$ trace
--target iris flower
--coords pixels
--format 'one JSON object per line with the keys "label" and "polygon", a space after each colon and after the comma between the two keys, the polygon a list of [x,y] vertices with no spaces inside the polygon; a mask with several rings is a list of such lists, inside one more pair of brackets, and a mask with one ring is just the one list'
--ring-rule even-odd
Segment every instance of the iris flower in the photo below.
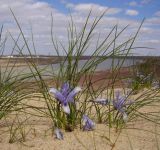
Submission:
{"label": "iris flower", "polygon": [[67,114],[71,114],[70,113],[69,103],[74,103],[74,98],[79,91],[81,91],[81,88],[80,87],[76,87],[73,89],[71,89],[69,84],[68,83],[64,83],[61,88],[60,91],[54,88],[51,88],[49,91],[50,93],[54,95],[54,96],[60,103],[64,112]]}
{"label": "iris flower", "polygon": [[59,130],[61,129],[56,128],[54,132],[55,135],[57,139],[62,140],[63,140],[63,133]]}
{"label": "iris flower", "polygon": [[130,101],[129,103],[126,103],[126,97],[120,96],[120,92],[118,92],[120,91],[116,92],[116,97],[113,101],[113,105],[115,109],[119,111],[122,115],[123,116],[123,120],[126,121],[128,120],[128,116],[125,110],[125,107],[128,105],[130,105],[134,102]]}
{"label": "iris flower", "polygon": [[95,123],[90,119],[89,119],[87,115],[83,115],[82,121],[83,129],[83,130],[90,131],[94,129],[95,127]]}
{"label": "iris flower", "polygon": [[152,88],[155,89],[159,89],[160,87],[160,82],[159,82],[155,80],[155,81],[152,82]]}

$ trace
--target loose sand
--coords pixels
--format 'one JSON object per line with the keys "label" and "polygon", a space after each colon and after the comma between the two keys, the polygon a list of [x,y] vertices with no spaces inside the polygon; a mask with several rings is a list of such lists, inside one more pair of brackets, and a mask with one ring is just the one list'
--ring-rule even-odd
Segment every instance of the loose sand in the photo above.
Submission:
{"label": "loose sand", "polygon": [[[108,150],[112,149],[117,150],[157,150],[160,145],[160,126],[141,118],[137,118],[136,120],[127,123],[126,128],[123,129],[120,134],[115,132],[115,130],[113,127],[110,131],[110,141],[109,138],[109,130],[107,125],[103,124],[96,124],[96,129],[93,131],[83,131],[77,128],[72,132],[65,132],[63,129],[62,131],[64,134],[64,140],[56,140],[51,130],[52,126],[52,121],[48,118],[43,118],[33,117],[25,122],[26,126],[22,126],[22,131],[28,132],[25,142],[21,143],[22,142],[9,143],[9,132],[5,132],[11,124],[10,120],[11,120],[16,116],[10,115],[7,120],[0,120],[0,150],[29,150],[27,149],[36,150],[86,150],[84,149],[93,150],[93,149],[100,150]],[[152,111],[160,112],[160,107],[145,107],[140,111],[145,112],[154,112]],[[44,106],[43,99],[35,101],[32,102],[32,100],[28,101],[28,105],[34,103],[34,105],[40,107]],[[139,95],[134,95],[135,97]],[[160,120],[158,120],[160,124]]]}
{"label": "loose sand", "polygon": [[[101,150],[113,149],[118,150],[128,150],[132,148],[135,150],[158,150],[157,146],[160,142],[160,135],[157,135],[149,132],[152,132],[160,133],[160,128],[155,126],[154,124],[142,120],[135,122],[134,125],[130,125],[127,127],[143,129],[144,130],[148,130],[148,132],[136,129],[123,129],[118,138],[118,133],[117,133],[112,129],[110,132],[111,143],[108,139],[109,135],[108,127],[107,126],[102,124],[98,124],[96,125],[96,129],[94,131],[84,132],[77,129],[75,131],[71,132],[67,132],[63,131],[64,135],[64,140],[59,140],[55,139],[52,135],[52,133],[45,135],[44,131],[48,129],[49,127],[45,121],[44,125],[42,122],[37,122],[37,125],[32,125],[32,129],[34,128],[36,133],[33,132],[34,130],[30,132],[26,139],[26,142],[22,143],[11,143],[13,144],[8,143],[8,136],[10,136],[6,133],[2,135],[1,134],[0,143],[0,149],[5,150],[25,150],[29,149],[38,150],[81,150],[86,149],[90,150],[94,149]],[[116,140],[118,140],[117,141],[114,147],[113,148],[113,144]]]}
{"label": "loose sand", "polygon": [[[126,128],[123,129],[120,134],[116,132],[114,128],[109,131],[107,124],[96,124],[96,129],[93,131],[85,132],[77,128],[72,132],[66,132],[62,130],[64,134],[64,140],[56,140],[51,130],[52,126],[52,121],[48,118],[30,117],[25,123],[25,127],[23,124],[21,127],[21,131],[26,134],[25,142],[19,142],[9,143],[10,135],[8,131],[10,129],[13,119],[17,115],[13,114],[8,116],[6,120],[0,120],[0,150],[29,150],[27,149],[36,150],[86,150],[84,149],[91,150],[108,150],[112,149],[117,150],[156,150],[160,149],[160,126],[141,118],[137,118],[137,119],[127,123]],[[96,81],[103,78],[107,79],[110,76],[112,76],[112,72],[107,71],[96,72],[91,82],[96,82],[97,87],[100,87],[102,85],[107,85],[112,86],[113,83],[109,81],[104,82],[104,80]],[[155,111],[160,113],[160,103],[157,107],[144,107],[141,111],[146,113]],[[131,75],[128,68],[122,69],[119,78],[125,78]],[[39,103],[39,99],[38,99],[31,102],[27,100],[26,101],[31,104],[36,105],[34,106],[44,107],[43,99]],[[120,85],[126,87],[125,83],[122,83],[120,80],[113,85],[120,87]],[[24,115],[23,113],[22,120],[26,117],[28,118],[28,114]],[[82,84],[84,79],[83,80],[83,76],[79,84]],[[160,119],[156,121],[160,124]],[[110,140],[108,139],[110,135]],[[135,98],[137,95],[134,95]],[[47,81],[50,82],[50,80]]]}

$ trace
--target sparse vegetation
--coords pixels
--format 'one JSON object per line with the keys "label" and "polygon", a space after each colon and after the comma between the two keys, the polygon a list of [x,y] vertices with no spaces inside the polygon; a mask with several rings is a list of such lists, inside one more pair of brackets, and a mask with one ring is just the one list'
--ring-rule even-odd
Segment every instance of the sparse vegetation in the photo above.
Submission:
{"label": "sparse vegetation", "polygon": [[[147,61],[136,66],[136,73],[132,80],[131,88],[121,87],[115,87],[119,74],[124,62],[133,46],[138,33],[143,23],[141,23],[135,34],[124,42],[118,45],[116,41],[123,32],[128,29],[126,27],[118,31],[118,25],[115,25],[103,40],[99,41],[99,38],[97,38],[95,49],[89,58],[80,66],[80,62],[82,57],[89,48],[92,42],[91,39],[98,24],[103,18],[105,12],[95,19],[91,19],[92,11],[90,11],[82,28],[78,32],[71,16],[71,19],[67,30],[68,32],[68,47],[65,47],[62,42],[57,39],[53,32],[53,18],[51,17],[52,21],[51,28],[51,37],[57,57],[60,57],[59,50],[62,48],[66,56],[58,62],[59,67],[55,70],[54,65],[47,65],[41,69],[34,61],[29,61],[23,54],[23,49],[17,43],[18,40],[11,36],[17,50],[18,49],[19,55],[23,57],[28,69],[28,73],[24,73],[20,72],[15,74],[15,65],[11,66],[5,66],[2,70],[0,67],[0,122],[5,123],[5,126],[0,126],[0,133],[2,138],[6,132],[10,134],[8,141],[9,143],[20,142],[25,142],[38,136],[35,125],[40,126],[39,121],[44,121],[46,129],[43,128],[44,136],[55,134],[56,138],[61,140],[65,139],[65,135],[61,130],[71,131],[73,132],[79,129],[85,131],[97,132],[100,138],[105,139],[106,144],[110,145],[110,149],[114,148],[121,133],[130,129],[132,124],[139,119],[143,119],[156,125],[156,132],[160,123],[159,121],[160,117],[158,108],[160,103],[160,94],[158,88],[154,89],[151,87],[154,80],[159,80],[159,73],[156,67],[159,67],[159,62],[152,60]],[[110,69],[111,75],[101,78],[97,80],[93,80],[98,65],[110,58],[112,56],[112,64]],[[24,45],[27,49],[31,60],[33,57],[32,50],[29,45],[21,27],[12,10],[11,11],[19,29]],[[95,126],[102,124],[107,128],[107,133],[99,133]],[[122,61],[117,64],[114,56],[124,56]],[[0,48],[2,48],[6,39],[2,41],[1,37],[3,29],[1,30],[0,39]],[[51,77],[53,85],[46,83],[47,77]],[[147,107],[152,108],[153,111],[146,112],[142,110]],[[111,136],[113,130],[116,135],[114,141]],[[157,144],[159,133],[154,132],[156,135]],[[107,41],[111,36],[115,38],[111,41]],[[97,83],[102,80],[105,83],[98,85]],[[93,138],[94,145],[96,150],[96,143]],[[9,62],[13,58],[8,58]],[[127,131],[127,136],[129,140],[129,135]],[[76,138],[81,143],[84,149],[85,146]],[[139,92],[140,88],[144,91]],[[130,140],[130,145],[132,148],[132,144]],[[136,92],[136,95],[132,95]],[[144,129],[138,129],[142,131]],[[151,132],[148,128],[148,132]],[[103,57],[98,57],[100,55]],[[101,132],[106,132],[105,130]]]}

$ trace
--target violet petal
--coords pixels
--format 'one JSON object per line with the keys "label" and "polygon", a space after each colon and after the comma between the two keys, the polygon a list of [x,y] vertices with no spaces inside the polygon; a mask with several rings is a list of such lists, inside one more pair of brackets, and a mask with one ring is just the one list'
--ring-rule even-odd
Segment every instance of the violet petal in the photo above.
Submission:
{"label": "violet petal", "polygon": [[70,88],[69,83],[64,83],[62,86],[60,91],[64,97],[68,97],[67,96],[70,91]]}
{"label": "violet petal", "polygon": [[123,118],[124,122],[127,122],[128,120],[128,116],[124,111],[123,114]]}
{"label": "violet petal", "polygon": [[62,104],[65,100],[65,98],[57,89],[53,88],[50,88],[49,92],[54,95],[56,99],[58,99]]}
{"label": "violet petal", "polygon": [[89,116],[83,115],[82,121],[83,129],[84,130],[89,131],[94,129],[95,128],[95,124],[92,120],[87,117]]}
{"label": "violet petal", "polygon": [[56,128],[54,132],[55,135],[57,139],[62,140],[63,140],[63,133],[59,130],[61,129]]}
{"label": "violet petal", "polygon": [[63,104],[65,103],[61,104],[62,106],[63,111],[67,114],[70,114],[70,109],[68,103]]}
{"label": "violet petal", "polygon": [[69,94],[66,99],[67,102],[74,102],[74,98],[76,94],[82,90],[80,87],[75,87]]}

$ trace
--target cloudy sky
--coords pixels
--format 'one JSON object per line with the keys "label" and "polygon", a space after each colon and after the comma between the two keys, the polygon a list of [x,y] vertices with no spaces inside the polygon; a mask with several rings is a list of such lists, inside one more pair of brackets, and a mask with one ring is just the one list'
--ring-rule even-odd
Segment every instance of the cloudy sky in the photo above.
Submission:
{"label": "cloudy sky", "polygon": [[[141,29],[134,46],[137,47],[148,47],[153,49],[139,48],[135,49],[131,52],[137,55],[160,55],[160,0],[95,0],[33,0],[0,0],[0,26],[4,25],[3,36],[3,40],[5,36],[7,36],[6,51],[5,49],[7,55],[13,49],[14,45],[13,39],[16,40],[20,32],[16,24],[10,9],[11,8],[16,16],[20,24],[31,49],[33,52],[32,33],[33,31],[34,38],[34,42],[37,53],[40,54],[50,55],[55,53],[54,49],[52,45],[50,33],[51,27],[51,13],[53,14],[54,22],[54,32],[59,40],[67,47],[67,27],[69,18],[69,13],[71,13],[74,21],[78,29],[80,29],[90,9],[92,8],[93,12],[91,17],[91,21],[99,14],[107,9],[108,10],[106,14],[101,21],[99,26],[95,33],[101,33],[101,37],[104,38],[109,32],[115,24],[118,24],[118,28],[119,30],[128,25],[130,26],[128,28],[118,40],[117,43],[118,44],[124,41],[128,38],[135,33],[144,17],[145,21]],[[19,37],[18,43],[20,47],[23,47],[23,42]],[[90,54],[90,51],[92,51],[92,45],[88,50],[87,54]],[[94,46],[95,39],[93,37],[92,41]],[[11,39],[10,33],[13,37]],[[25,52],[25,46],[24,49]]]}

